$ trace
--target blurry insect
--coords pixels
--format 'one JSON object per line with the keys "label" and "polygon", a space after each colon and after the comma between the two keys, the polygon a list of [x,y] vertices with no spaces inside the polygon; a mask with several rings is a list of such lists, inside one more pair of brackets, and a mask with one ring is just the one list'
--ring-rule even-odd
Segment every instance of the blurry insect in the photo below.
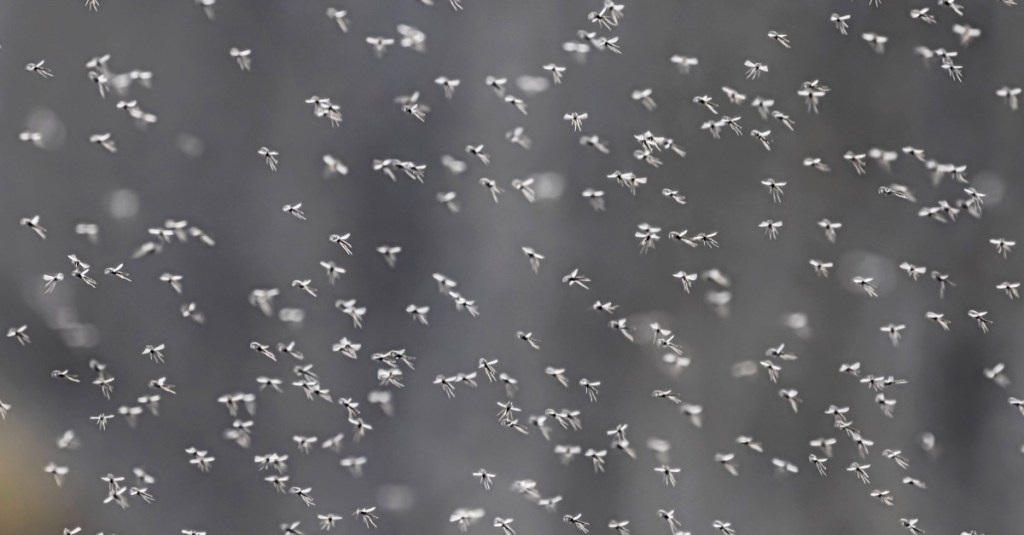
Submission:
{"label": "blurry insect", "polygon": [[699,59],[694,57],[689,57],[677,54],[670,57],[670,62],[676,66],[681,74],[689,74],[692,68],[699,64]]}
{"label": "blurry insect", "polygon": [[979,311],[972,309],[967,312],[968,317],[975,320],[979,328],[986,334],[989,330],[989,326],[995,322],[987,318],[988,312],[986,311]]}
{"label": "blurry insect", "polygon": [[812,267],[817,275],[823,277],[828,277],[829,271],[833,266],[833,262],[825,262],[813,259],[812,258],[809,262]]}
{"label": "blurry insect", "polygon": [[852,279],[852,281],[854,284],[861,287],[868,296],[873,297],[878,297],[877,293],[876,288],[873,284],[873,277],[865,277],[857,276]]}
{"label": "blurry insect", "polygon": [[712,102],[712,97],[705,95],[693,97],[693,102],[697,104],[702,105],[714,114],[718,115],[717,105]]}
{"label": "blurry insect", "polygon": [[513,188],[521,193],[527,201],[527,202],[532,203],[536,201],[536,193],[533,187],[535,180],[534,178],[527,178],[525,179],[513,179],[511,183]]}
{"label": "blurry insect", "polygon": [[819,457],[813,453],[809,455],[809,461],[815,466],[819,473],[823,477],[827,475],[827,470],[826,463],[829,459],[827,457],[823,458]]}
{"label": "blurry insect", "polygon": [[767,36],[771,39],[776,41],[787,49],[791,47],[787,34],[783,34],[772,30],[768,32]]}
{"label": "blurry insect", "polygon": [[287,204],[282,207],[282,211],[291,215],[297,219],[305,221],[306,219],[305,213],[301,209],[303,203],[297,203],[295,204]]}
{"label": "blurry insect", "polygon": [[553,83],[557,85],[562,83],[562,79],[566,70],[565,66],[560,66],[553,63],[550,63],[543,66],[543,69],[551,74]]}
{"label": "blurry insect", "polygon": [[885,46],[889,39],[888,37],[870,32],[866,32],[862,34],[862,39],[877,53],[882,55],[885,51]]}
{"label": "blurry insect", "polygon": [[939,285],[939,293],[940,299],[944,298],[947,287],[955,287],[956,285],[950,279],[948,274],[944,274],[937,271],[931,271],[931,278],[936,281]]}
{"label": "blurry insect", "polygon": [[377,59],[381,59],[384,55],[389,47],[395,44],[395,40],[393,38],[389,38],[377,36],[366,36],[365,41],[373,50],[374,54]]}
{"label": "blurry insect", "polygon": [[27,332],[27,325],[22,325],[18,327],[12,327],[7,330],[7,338],[14,338],[20,345],[24,346],[32,342]]}
{"label": "blurry insect", "polygon": [[997,239],[990,239],[989,242],[995,246],[997,254],[999,254],[1005,258],[1006,258],[1011,250],[1011,248],[1015,246],[1017,242],[1008,240],[1001,238]]}
{"label": "blurry insect", "polygon": [[761,222],[758,226],[763,229],[768,237],[773,240],[777,239],[779,230],[783,225],[783,222],[779,221],[771,220],[766,220]]}
{"label": "blurry insect", "polygon": [[20,224],[32,230],[42,239],[46,239],[47,230],[40,225],[40,215],[36,215],[29,218],[21,218]]}
{"label": "blurry insect", "polygon": [[29,63],[25,65],[25,69],[30,72],[34,72],[43,78],[51,78],[54,76],[51,70],[44,66],[46,60],[41,60],[34,63]]}
{"label": "blurry insect", "polygon": [[997,96],[1005,101],[1012,111],[1017,111],[1019,104],[1019,98],[1023,89],[1019,87],[1013,87],[1003,86],[995,91]]}
{"label": "blurry insect", "polygon": [[872,466],[870,465],[862,465],[856,462],[852,462],[847,468],[846,470],[853,473],[862,483],[867,484],[870,482],[870,477],[867,470]]}
{"label": "blurry insect", "polygon": [[531,268],[534,273],[538,273],[541,261],[546,257],[538,253],[533,249],[529,247],[521,247],[522,251],[527,257]]}
{"label": "blurry insect", "polygon": [[729,473],[734,476],[738,476],[738,465],[734,462],[735,454],[731,453],[722,454],[717,452],[714,456],[714,460],[722,466]]}
{"label": "blurry insect", "polygon": [[830,20],[833,24],[837,30],[839,30],[842,35],[848,35],[849,24],[848,22],[852,16],[848,14],[842,15],[835,13],[831,13]]}
{"label": "blurry insect", "polygon": [[489,473],[485,469],[481,469],[473,473],[472,475],[477,478],[482,485],[483,485],[485,490],[490,490],[493,484],[494,478],[496,477],[495,474]]}
{"label": "blurry insect", "polygon": [[769,138],[771,131],[767,130],[761,131],[752,129],[750,132],[750,135],[760,142],[766,150],[771,151],[771,146]]}
{"label": "blurry insect", "polygon": [[769,71],[767,65],[749,60],[745,60],[744,65],[747,69],[746,74],[747,79],[757,79],[760,75]]}
{"label": "blurry insect", "polygon": [[580,532],[585,533],[589,532],[588,528],[589,524],[581,519],[582,514],[570,515],[563,515],[563,521],[576,527]]}
{"label": "blurry insect", "polygon": [[799,405],[802,401],[798,396],[798,391],[795,389],[781,389],[779,392],[779,396],[783,399],[789,402],[790,406],[795,414],[799,409]]}
{"label": "blurry insect", "polygon": [[901,518],[900,521],[902,526],[906,529],[913,535],[921,535],[925,533],[924,530],[917,527],[918,519],[911,519]]}
{"label": "blurry insect", "polygon": [[251,69],[252,62],[250,49],[240,49],[232,46],[229,51],[229,55],[235,60],[241,70],[246,71],[250,71]]}
{"label": "blurry insect", "polygon": [[570,122],[572,126],[574,131],[581,131],[583,121],[587,119],[589,115],[586,113],[573,112],[567,113],[563,116],[563,119]]}
{"label": "blurry insect", "polygon": [[503,535],[516,535],[516,531],[510,526],[514,522],[514,518],[507,518],[495,517],[493,521],[493,526],[502,530]]}
{"label": "blurry insect", "polygon": [[533,338],[532,332],[516,331],[516,337],[521,340],[527,343],[531,347],[536,350],[540,350],[540,345],[539,347],[540,340]]}
{"label": "blurry insect", "polygon": [[902,335],[902,331],[907,327],[902,324],[893,324],[889,324],[881,327],[880,330],[888,335],[894,347],[897,346]]}

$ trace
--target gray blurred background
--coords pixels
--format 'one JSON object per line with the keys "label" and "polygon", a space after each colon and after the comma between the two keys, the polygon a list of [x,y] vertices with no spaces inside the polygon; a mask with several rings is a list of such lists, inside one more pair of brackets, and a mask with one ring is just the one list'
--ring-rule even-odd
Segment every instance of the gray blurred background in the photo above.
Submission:
{"label": "gray blurred background", "polygon": [[[595,51],[580,65],[561,49],[579,28],[602,32],[585,17],[599,2],[465,0],[465,11],[404,0],[346,1],[351,27],[345,35],[324,14],[330,2],[218,0],[213,22],[191,1],[102,2],[98,14],[68,1],[5,2],[0,14],[0,157],[2,161],[0,326],[28,324],[32,345],[5,340],[0,358],[0,399],[14,406],[0,426],[0,533],[52,533],[80,524],[87,533],[277,533],[279,523],[302,520],[305,532],[317,532],[315,513],[342,513],[342,533],[364,530],[350,514],[357,507],[377,505],[381,533],[456,533],[447,517],[457,506],[487,509],[475,532],[490,532],[492,516],[513,517],[518,534],[571,533],[560,514],[581,512],[599,534],[610,518],[629,519],[636,534],[664,532],[656,509],[674,509],[686,532],[711,533],[713,519],[730,520],[740,534],[898,533],[900,517],[919,518],[927,533],[1015,533],[1022,524],[1024,423],[1005,399],[1020,392],[1021,309],[992,287],[1021,275],[1020,253],[1000,258],[987,240],[1020,238],[1021,119],[993,95],[997,87],[1022,83],[1022,11],[991,0],[969,3],[964,20],[935,5],[936,26],[913,21],[900,1],[869,9],[863,1],[714,2],[702,0],[628,2],[618,29],[623,56]],[[252,448],[244,450],[220,436],[233,420],[216,400],[222,393],[255,391],[258,374],[293,380],[290,358],[274,363],[248,350],[249,341],[297,342],[333,395],[359,399],[373,432],[355,444],[341,406],[307,401],[297,388],[259,393]],[[903,155],[889,175],[873,162],[861,178],[841,159],[844,151],[917,146],[939,161],[966,164],[972,185],[988,195],[984,217],[945,225],[917,217],[917,207],[964,196],[949,178],[935,188],[922,165]],[[448,401],[431,378],[473,370],[485,354],[520,381],[521,421],[548,408],[582,408],[583,431],[523,436],[497,425],[495,402],[506,398],[500,385],[485,383]],[[143,132],[88,80],[85,62],[107,52],[113,71],[152,70],[153,87],[130,92],[159,121]],[[389,418],[365,399],[377,387],[370,353],[402,347],[418,358]],[[842,470],[857,454],[822,411],[830,404],[849,405],[858,428],[875,443],[871,486]],[[608,448],[605,430],[626,422],[639,460],[610,451],[607,473],[595,474],[584,457],[560,466],[554,444]],[[179,388],[133,430],[118,416],[100,433],[87,417],[133,403],[159,375]],[[774,151],[726,131],[717,142],[698,128],[710,115],[690,99],[708,93],[748,129],[772,129]],[[218,245],[168,244],[162,254],[132,261],[129,256],[167,219],[185,219],[214,236]],[[314,488],[315,510],[273,490],[251,457],[273,451],[291,454],[291,483]],[[718,231],[721,249],[690,249],[666,239],[643,257],[632,234],[642,221],[670,230]],[[103,505],[106,472],[130,477],[137,465],[154,475],[155,504]],[[727,318],[704,302],[711,282],[684,293],[671,273],[719,268],[732,280]],[[874,405],[874,393],[837,369],[855,360],[869,373],[909,378],[910,384],[885,391],[900,402],[891,421]],[[369,457],[363,478],[353,478],[323,449],[300,455],[291,436],[347,434],[343,454]],[[634,135],[647,130],[673,138],[689,152],[655,170],[633,159]],[[763,376],[734,378],[734,367],[783,342],[801,359],[784,365],[780,386]],[[646,325],[654,320],[675,332],[693,364],[677,377],[668,373]],[[425,54],[395,45],[378,61],[364,37],[392,36],[403,22],[427,33]],[[41,273],[69,272],[71,252],[91,263],[100,286],[93,291],[69,277],[50,295],[42,295]],[[911,52],[918,45],[959,50],[966,80],[959,85]],[[276,307],[304,309],[301,324],[266,317],[246,302],[252,288],[281,288]],[[424,185],[372,172],[371,160],[388,156],[428,164]],[[645,441],[653,436],[671,442],[670,464],[684,468],[677,488],[663,486]],[[478,319],[455,311],[430,278],[435,271],[451,276],[482,311]],[[508,490],[513,479],[536,479],[541,495],[564,495],[558,514],[549,513]],[[911,281],[895,267],[903,260],[948,273],[956,284],[941,302],[933,280]],[[588,309],[595,299],[612,300],[637,329],[635,345],[607,327],[610,317]],[[840,439],[825,479],[807,461],[808,441],[823,435]],[[671,388],[705,410],[701,430],[650,391]],[[566,65],[565,83],[531,96],[516,83],[521,75],[548,79],[542,64]],[[562,113],[589,112],[583,131],[609,140],[611,156],[581,146]],[[762,121],[748,101],[760,94],[796,120],[796,133]],[[817,116],[807,114],[795,90],[812,78],[833,87]],[[341,105],[345,122],[334,130],[302,101],[315,93]],[[522,116],[483,84],[486,75],[509,77],[508,91],[527,100],[529,116]],[[93,357],[105,362],[116,379],[113,401],[102,399],[86,363]],[[432,109],[424,125],[403,113],[393,98],[417,91]],[[614,169],[634,170],[651,181],[634,197],[604,177]],[[369,310],[362,330],[332,307],[337,298],[355,298]],[[877,187],[897,181],[915,190],[917,206],[877,195]],[[217,459],[209,475],[188,466],[187,446],[209,450]],[[321,156],[330,153],[349,164],[350,175],[323,179]],[[950,29],[955,21],[982,28],[982,37],[963,49]],[[342,335],[364,345],[358,362],[329,351]],[[529,205],[508,182],[536,176],[539,201]],[[576,266],[594,281],[589,292],[564,286],[559,279]],[[770,176],[788,183],[783,204],[773,204],[759,181]],[[874,276],[881,297],[872,300],[848,283],[854,275]],[[716,452],[736,451],[741,475],[733,478],[712,460]],[[167,343],[167,363],[158,367],[139,354],[144,344]],[[595,212],[579,194],[586,187],[606,190],[607,212]],[[230,47],[252,48],[253,71],[241,72],[227,53]],[[866,30],[890,36],[885,55],[876,55],[859,37]],[[795,416],[777,394],[779,386],[798,388],[804,405]],[[995,324],[986,336],[965,315],[969,308],[988,310]],[[333,260],[349,271],[333,288],[325,280],[320,260]],[[87,142],[90,134],[110,131],[120,150],[112,155]],[[629,97],[639,87],[653,87],[657,110],[649,113]],[[744,80],[743,60],[765,61],[772,70],[757,81]],[[602,381],[600,399],[591,405],[575,382],[582,377]],[[911,461],[906,474],[878,454],[884,448],[902,449]],[[17,222],[36,213],[51,233],[43,242]],[[851,35],[842,38],[827,19],[833,11],[852,14]],[[431,306],[429,327],[414,323],[403,310],[410,303]],[[394,270],[372,250],[383,243],[404,247]],[[785,478],[772,476],[771,456],[794,462],[801,473]],[[1013,385],[1003,390],[981,372],[1000,361]],[[779,240],[769,241],[756,225],[768,217],[785,221]],[[195,302],[209,320],[202,327],[180,317],[183,302]],[[674,53],[699,57],[700,65],[684,76],[668,60]],[[255,151],[264,144],[280,152],[280,169],[272,174]],[[508,191],[496,206],[477,181],[490,176]],[[566,367],[573,385],[565,390],[542,372],[549,365]],[[164,271],[184,275],[184,295],[178,296],[157,279]],[[463,80],[451,102],[432,81],[439,75]],[[350,231],[356,254],[348,258],[326,238]],[[845,224],[831,245],[815,223],[825,217]],[[904,341],[894,349],[879,326],[906,323]],[[71,468],[62,489],[42,469],[49,461]],[[482,142],[494,159],[486,169],[462,148]],[[132,284],[95,273],[125,260]],[[439,163],[442,153],[464,160],[470,168],[456,177]],[[823,156],[834,169],[826,175],[800,165],[804,156]],[[470,474],[482,466],[499,476],[487,494]],[[528,152],[503,138],[516,125],[534,141]],[[809,257],[837,263],[830,279],[815,278]],[[530,271],[522,245],[547,255],[538,276]],[[897,505],[887,509],[867,495],[874,488],[892,489]],[[72,428],[82,443],[75,451],[57,449],[56,438]],[[50,379],[50,370],[68,368],[81,375],[82,386]],[[453,215],[433,196],[456,190],[462,211]],[[73,232],[82,221],[100,225],[98,245]],[[724,103],[723,84],[749,95],[741,108]],[[308,277],[322,293],[316,301],[289,285]],[[42,58],[56,76],[46,81],[23,67]],[[953,320],[949,334],[923,318],[927,309]],[[765,443],[760,456],[733,441],[741,433]],[[291,219],[280,206],[302,201],[309,221]],[[514,338],[521,328],[543,341],[538,353]],[[17,140],[25,129],[44,133],[43,149]],[[664,186],[680,190],[689,203],[682,207],[660,196]],[[764,36],[770,28],[790,35],[789,51]],[[918,447],[926,431],[938,439],[935,456]],[[904,474],[926,481],[927,491],[901,485]]]}

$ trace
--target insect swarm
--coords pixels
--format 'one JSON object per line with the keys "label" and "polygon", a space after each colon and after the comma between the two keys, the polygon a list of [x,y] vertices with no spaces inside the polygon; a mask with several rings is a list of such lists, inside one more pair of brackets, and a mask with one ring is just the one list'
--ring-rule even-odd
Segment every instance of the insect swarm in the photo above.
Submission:
{"label": "insect swarm", "polygon": [[395,9],[388,3],[174,0],[157,12],[129,2],[80,0],[56,5],[11,3],[3,39],[4,180],[0,300],[7,335],[0,359],[0,464],[13,470],[0,486],[25,506],[0,517],[0,532],[174,534],[458,531],[501,534],[658,533],[783,535],[825,506],[844,514],[815,520],[819,532],[847,532],[851,520],[873,532],[1012,533],[1024,520],[1002,497],[1024,494],[1019,473],[1022,404],[1020,305],[1018,111],[1021,81],[1013,68],[1018,12],[1009,0],[920,2],[830,1],[793,10],[776,0],[746,6],[701,2],[415,0]]}

